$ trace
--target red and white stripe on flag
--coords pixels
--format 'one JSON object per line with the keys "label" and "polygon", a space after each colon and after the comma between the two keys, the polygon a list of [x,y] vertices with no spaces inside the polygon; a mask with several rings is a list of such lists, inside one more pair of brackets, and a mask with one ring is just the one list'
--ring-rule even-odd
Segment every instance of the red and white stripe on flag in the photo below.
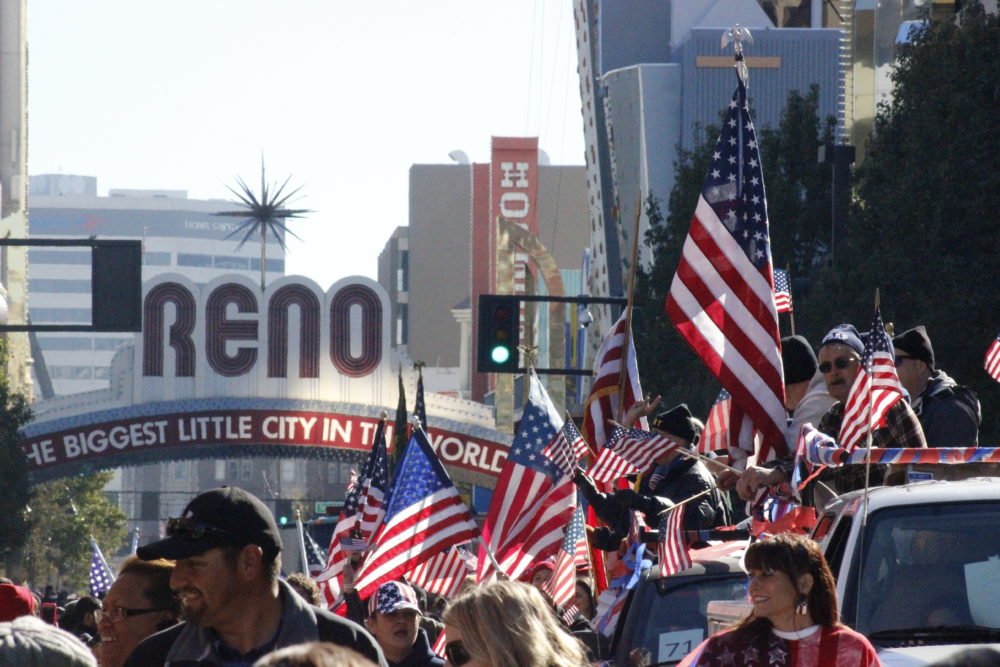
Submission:
{"label": "red and white stripe on flag", "polygon": [[432,647],[434,654],[442,658],[445,658],[445,647],[447,643],[447,639],[445,629],[442,629]]}
{"label": "red and white stripe on flag", "polygon": [[661,522],[661,535],[657,546],[660,565],[660,578],[666,577],[691,567],[692,561],[685,540],[685,535],[682,528],[685,505],[681,505],[669,511],[666,518]]}
{"label": "red and white stripe on flag", "polygon": [[[627,313],[623,313],[604,340],[595,358],[594,379],[590,393],[585,403],[583,436],[593,451],[598,452],[610,438],[609,420],[621,421],[622,416],[619,412],[619,405],[626,411],[643,396],[639,376],[634,346],[630,330],[626,336],[628,328]],[[625,369],[623,386],[624,400],[620,400],[619,383],[622,378],[622,363],[625,358]],[[649,426],[643,417],[639,425],[644,429]]]}
{"label": "red and white stripe on flag", "polygon": [[839,437],[840,445],[848,452],[853,451],[872,431],[885,426],[885,417],[888,410],[902,398],[902,388],[896,372],[893,346],[884,328],[879,308],[877,306],[858,372],[845,404]]}
{"label": "red and white stripe on flag", "polygon": [[1000,333],[994,341],[993,341],[986,354],[984,362],[984,367],[987,373],[996,381],[1000,383]]}
{"label": "red and white stripe on flag", "polygon": [[666,303],[666,311],[676,328],[762,434],[764,443],[783,455],[788,454],[784,434],[786,419],[778,318],[773,296],[773,280],[764,183],[753,125],[747,108],[745,84],[739,80],[698,201]]}
{"label": "red and white stripe on flag", "polygon": [[575,511],[568,527],[561,547],[556,557],[553,573],[549,579],[544,585],[544,589],[557,604],[565,607],[574,600],[578,565],[589,565],[589,553],[584,525],[583,511],[578,507]]}
{"label": "red and white stripe on flag", "polygon": [[698,444],[698,451],[703,454],[710,452],[727,449],[728,445],[729,423],[731,397],[723,388],[711,408],[705,423],[705,427]]}
{"label": "red and white stripe on flag", "polygon": [[409,581],[429,592],[448,598],[453,597],[464,581],[466,577],[475,573],[475,557],[458,546],[453,546],[448,550],[438,554],[408,572],[406,576]]}

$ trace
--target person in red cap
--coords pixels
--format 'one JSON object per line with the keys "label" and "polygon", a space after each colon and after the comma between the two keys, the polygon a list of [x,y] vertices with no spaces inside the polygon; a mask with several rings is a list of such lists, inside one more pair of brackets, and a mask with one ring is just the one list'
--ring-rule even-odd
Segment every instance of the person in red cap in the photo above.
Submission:
{"label": "person in red cap", "polygon": [[177,562],[169,584],[181,600],[185,621],[142,640],[125,663],[128,667],[169,664],[173,667],[230,664],[249,664],[277,649],[310,641],[326,641],[351,648],[382,666],[386,661],[375,639],[362,626],[308,604],[279,578],[281,541],[272,513],[258,498],[240,488],[229,486],[204,492],[191,500],[180,517],[167,520],[166,538],[139,548],[137,554],[142,560],[165,559]]}
{"label": "person in red cap", "polygon": [[8,622],[22,616],[33,615],[35,611],[35,599],[30,590],[24,587],[12,584],[4,583],[0,585],[0,622]]}

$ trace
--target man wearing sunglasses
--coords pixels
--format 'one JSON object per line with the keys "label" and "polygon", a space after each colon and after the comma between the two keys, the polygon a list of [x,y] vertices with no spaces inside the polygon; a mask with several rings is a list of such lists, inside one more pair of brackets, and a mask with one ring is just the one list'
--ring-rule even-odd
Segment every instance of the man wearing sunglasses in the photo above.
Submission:
{"label": "man wearing sunglasses", "polygon": [[910,395],[911,405],[921,422],[929,447],[974,447],[978,445],[978,431],[981,419],[981,410],[979,400],[973,391],[957,383],[942,370],[935,368],[935,356],[932,344],[924,326],[917,326],[893,338],[897,374],[901,383]]}
{"label": "man wearing sunglasses", "polygon": [[169,665],[173,667],[192,667],[206,665],[248,665],[277,649],[310,641],[325,641],[347,647],[384,666],[387,662],[373,637],[359,625],[308,604],[279,578],[281,539],[271,511],[256,497],[237,487],[224,487],[204,492],[190,501],[180,518],[168,519],[165,539],[140,547],[136,553],[142,560],[165,559],[177,562],[169,582],[181,601],[185,621],[141,641],[126,662],[126,666]]}

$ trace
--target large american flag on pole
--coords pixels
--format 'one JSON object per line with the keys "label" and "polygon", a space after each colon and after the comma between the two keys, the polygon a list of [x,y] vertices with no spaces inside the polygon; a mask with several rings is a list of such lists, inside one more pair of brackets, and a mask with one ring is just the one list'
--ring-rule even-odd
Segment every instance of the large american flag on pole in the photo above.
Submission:
{"label": "large american flag on pole", "polygon": [[986,354],[984,362],[984,368],[991,377],[998,382],[1000,382],[1000,335],[999,333],[990,346]]}
{"label": "large american flag on pole", "polygon": [[619,427],[612,434],[612,439],[603,449],[588,474],[596,482],[612,482],[625,476],[645,472],[653,461],[669,451],[678,447],[678,443],[668,437],[639,429],[626,429]]}
{"label": "large american flag on pole", "polygon": [[476,528],[471,515],[445,469],[431,447],[422,429],[414,429],[391,491],[384,521],[372,539],[373,549],[356,574],[356,588],[359,596],[363,599],[371,595],[381,583],[395,579],[452,546],[470,541],[476,536]]}
{"label": "large american flag on pole", "polygon": [[528,401],[524,408],[521,421],[495,489],[482,530],[482,544],[480,548],[478,579],[481,583],[495,575],[495,569],[486,552],[488,546],[506,576],[516,580],[532,563],[554,555],[562,542],[565,531],[576,506],[576,488],[570,476],[542,452],[560,437],[563,421],[533,369],[528,374],[529,384]]}
{"label": "large american flag on pole", "polygon": [[892,406],[902,399],[902,389],[896,371],[893,345],[885,330],[879,308],[877,305],[858,371],[847,398],[838,441],[847,452],[853,451],[872,431],[885,426],[885,415]]}
{"label": "large american flag on pole", "polygon": [[100,548],[95,539],[91,536],[92,555],[89,573],[89,579],[91,595],[95,597],[101,597],[111,586],[115,579],[106,562]]}
{"label": "large american flag on pole", "polygon": [[384,506],[386,491],[388,487],[387,459],[384,421],[380,421],[376,433],[372,453],[364,470],[361,478],[362,490],[358,512],[358,526],[361,539],[368,541],[384,518],[385,512]]}
{"label": "large american flag on pole", "polygon": [[773,293],[773,278],[765,190],[757,143],[746,99],[746,87],[740,76],[699,198],[666,303],[666,311],[678,330],[763,435],[763,448],[772,448],[782,455],[788,453],[783,434],[786,420],[778,318]]}
{"label": "large american flag on pole", "polygon": [[[626,411],[643,396],[639,376],[634,346],[626,312],[620,317],[604,340],[595,358],[594,378],[590,393],[585,403],[583,436],[595,453],[609,440],[610,427],[607,420],[622,421],[619,409]],[[642,418],[639,423],[642,428],[647,428],[646,419]],[[623,357],[625,365],[624,378],[622,372]],[[619,396],[624,390],[624,402]],[[621,388],[618,383],[623,380]]]}
{"label": "large american flag on pole", "polygon": [[578,507],[574,512],[555,560],[554,569],[550,579],[543,584],[544,589],[557,604],[564,607],[570,604],[574,599],[578,565],[589,566],[589,553],[584,524],[583,511]]}

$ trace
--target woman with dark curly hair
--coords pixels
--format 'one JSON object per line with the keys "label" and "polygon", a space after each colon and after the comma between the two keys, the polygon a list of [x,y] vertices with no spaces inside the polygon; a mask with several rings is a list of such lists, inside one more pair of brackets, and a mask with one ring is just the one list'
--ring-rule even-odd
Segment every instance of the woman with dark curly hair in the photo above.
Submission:
{"label": "woman with dark curly hair", "polygon": [[733,629],[721,632],[706,640],[681,662],[679,667],[739,666],[792,667],[863,667],[880,664],[874,649],[864,636],[840,624],[833,576],[817,544],[803,535],[781,534],[750,545],[745,556],[745,566],[749,575],[748,592],[753,608],[751,614]]}

